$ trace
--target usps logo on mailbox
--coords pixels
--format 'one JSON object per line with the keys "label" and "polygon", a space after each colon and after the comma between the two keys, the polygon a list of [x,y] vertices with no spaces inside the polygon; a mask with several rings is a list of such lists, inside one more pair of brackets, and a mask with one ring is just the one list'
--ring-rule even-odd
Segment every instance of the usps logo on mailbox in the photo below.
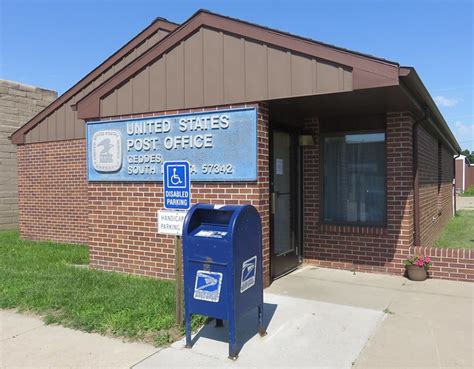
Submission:
{"label": "usps logo on mailbox", "polygon": [[219,301],[222,282],[223,274],[219,272],[211,272],[202,270],[198,270],[196,276],[194,294],[194,299],[206,301],[211,302],[217,302]]}
{"label": "usps logo on mailbox", "polygon": [[241,294],[250,288],[255,285],[256,278],[257,260],[257,256],[255,256],[243,262],[242,267],[241,284],[240,289]]}
{"label": "usps logo on mailbox", "polygon": [[117,130],[104,130],[94,133],[92,140],[92,163],[95,170],[99,172],[114,172],[119,171],[122,166],[122,141],[121,132]]}

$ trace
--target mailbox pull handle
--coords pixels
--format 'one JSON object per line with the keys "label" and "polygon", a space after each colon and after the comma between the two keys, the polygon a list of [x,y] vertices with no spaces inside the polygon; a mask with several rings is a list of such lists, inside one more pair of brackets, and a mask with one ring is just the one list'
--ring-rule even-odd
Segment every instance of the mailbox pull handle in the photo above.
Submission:
{"label": "mailbox pull handle", "polygon": [[276,212],[276,208],[277,202],[278,192],[272,192],[271,199],[271,209],[273,216]]}

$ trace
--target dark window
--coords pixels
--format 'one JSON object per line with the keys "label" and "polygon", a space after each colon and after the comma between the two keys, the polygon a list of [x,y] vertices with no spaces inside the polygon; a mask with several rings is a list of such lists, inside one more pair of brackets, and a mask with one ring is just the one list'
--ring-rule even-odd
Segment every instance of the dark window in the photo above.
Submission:
{"label": "dark window", "polygon": [[324,167],[323,202],[323,222],[332,223],[371,225],[383,225],[386,220],[386,166],[385,133],[366,133],[364,134],[350,134],[324,137],[323,142]]}

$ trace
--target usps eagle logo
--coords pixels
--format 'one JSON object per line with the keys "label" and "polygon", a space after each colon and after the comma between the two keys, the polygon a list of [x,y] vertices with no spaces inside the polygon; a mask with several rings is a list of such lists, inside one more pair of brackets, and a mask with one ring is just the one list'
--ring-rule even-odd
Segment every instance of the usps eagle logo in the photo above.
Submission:
{"label": "usps eagle logo", "polygon": [[121,132],[117,130],[105,130],[94,133],[92,140],[92,163],[95,170],[99,172],[117,172],[122,166],[122,147]]}
{"label": "usps eagle logo", "polygon": [[257,256],[254,256],[249,259],[243,262],[242,266],[241,281],[240,292],[242,293],[255,285],[257,268]]}
{"label": "usps eagle logo", "polygon": [[195,286],[194,291],[193,297],[197,300],[201,300],[215,303],[219,301],[222,282],[223,274],[219,272],[213,272],[202,270],[198,270],[196,274]]}

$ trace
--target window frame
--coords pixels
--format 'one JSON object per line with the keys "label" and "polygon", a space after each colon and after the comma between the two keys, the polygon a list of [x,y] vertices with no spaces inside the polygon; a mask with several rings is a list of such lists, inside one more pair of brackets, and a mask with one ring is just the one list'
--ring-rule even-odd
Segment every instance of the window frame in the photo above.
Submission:
{"label": "window frame", "polygon": [[[388,176],[387,167],[388,169],[387,160],[387,129],[369,129],[367,130],[351,130],[330,132],[320,133],[319,144],[319,156],[320,160],[319,171],[319,223],[323,225],[344,226],[369,227],[386,228],[388,223],[388,207],[387,180]],[[366,134],[375,134],[377,133],[383,133],[385,138],[384,143],[385,167],[384,185],[385,191],[385,199],[384,220],[380,222],[352,222],[330,221],[326,221],[324,218],[324,197],[325,193],[324,178],[324,167],[325,163],[324,152],[324,142],[326,137],[339,137],[347,135]]]}

